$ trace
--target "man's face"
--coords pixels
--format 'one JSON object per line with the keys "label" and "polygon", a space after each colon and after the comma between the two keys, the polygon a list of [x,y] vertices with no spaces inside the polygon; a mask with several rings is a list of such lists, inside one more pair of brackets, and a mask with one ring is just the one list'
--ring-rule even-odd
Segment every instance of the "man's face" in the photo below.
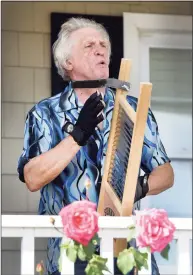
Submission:
{"label": "man's face", "polygon": [[109,42],[104,38],[100,32],[93,28],[84,28],[73,32],[70,39],[72,39],[72,44],[71,55],[69,59],[70,68],[69,71],[69,75],[72,80],[82,80],[86,79],[90,80],[94,79],[109,78]]}

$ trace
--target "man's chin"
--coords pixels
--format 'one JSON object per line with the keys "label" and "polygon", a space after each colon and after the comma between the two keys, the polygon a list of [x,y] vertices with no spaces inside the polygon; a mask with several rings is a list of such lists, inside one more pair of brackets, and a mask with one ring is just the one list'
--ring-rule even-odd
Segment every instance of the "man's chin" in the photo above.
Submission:
{"label": "man's chin", "polygon": [[99,73],[96,77],[96,79],[105,79],[109,78],[109,73],[108,72],[102,73],[103,72]]}

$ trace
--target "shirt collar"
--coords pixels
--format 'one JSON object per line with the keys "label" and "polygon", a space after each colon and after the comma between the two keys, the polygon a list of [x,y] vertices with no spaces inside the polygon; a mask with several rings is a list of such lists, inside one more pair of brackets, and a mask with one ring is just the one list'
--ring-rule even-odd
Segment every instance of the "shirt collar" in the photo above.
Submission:
{"label": "shirt collar", "polygon": [[[64,111],[68,111],[74,109],[78,109],[83,107],[83,104],[79,101],[77,96],[72,86],[71,82],[70,81],[68,85],[61,94],[59,102],[59,107]],[[112,90],[108,88],[107,87],[105,92],[104,99],[106,105],[109,101],[114,101],[114,95]]]}
{"label": "shirt collar", "polygon": [[70,81],[68,85],[65,89],[61,94],[59,102],[59,107],[64,111],[66,111],[74,109],[82,108],[83,105],[81,103],[78,99],[76,94],[73,89]]}

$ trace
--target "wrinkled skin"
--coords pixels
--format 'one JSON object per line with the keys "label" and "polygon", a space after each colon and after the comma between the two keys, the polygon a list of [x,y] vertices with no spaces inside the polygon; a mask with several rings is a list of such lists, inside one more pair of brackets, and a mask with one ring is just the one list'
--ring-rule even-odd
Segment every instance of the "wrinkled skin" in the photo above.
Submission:
{"label": "wrinkled skin", "polygon": [[67,64],[67,68],[69,75],[72,80],[81,80],[90,79],[109,78],[109,51],[110,47],[109,43],[103,36],[99,31],[93,28],[83,28],[73,32],[71,35],[70,40],[72,43],[71,54],[68,60]]}

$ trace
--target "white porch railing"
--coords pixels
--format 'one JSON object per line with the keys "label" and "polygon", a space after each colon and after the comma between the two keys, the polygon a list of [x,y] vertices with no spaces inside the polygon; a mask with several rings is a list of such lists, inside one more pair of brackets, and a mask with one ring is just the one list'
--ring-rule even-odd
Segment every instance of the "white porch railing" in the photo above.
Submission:
{"label": "white porch railing", "polygon": [[[2,215],[2,237],[10,237],[8,238],[19,237],[22,239],[21,244],[21,275],[34,275],[35,273],[34,267],[35,253],[35,237],[64,237],[64,235],[57,231],[50,222],[50,216],[13,215]],[[101,239],[101,256],[108,258],[108,267],[112,274],[114,274],[113,265],[113,238],[127,238],[128,232],[128,226],[133,223],[132,219],[128,217],[99,217],[99,228],[100,226],[99,236]],[[178,249],[177,253],[178,257],[177,262],[177,275],[188,275],[192,274],[190,260],[190,241],[192,238],[192,219],[185,219],[169,219],[175,224],[176,228],[175,239],[178,239]],[[69,275],[74,274],[74,264],[65,257],[63,257],[63,267],[62,274]],[[62,229],[62,224],[59,216],[52,216],[55,220],[55,226],[60,229]],[[151,265],[149,260],[149,265],[150,269],[141,271],[139,274],[151,274]]]}

